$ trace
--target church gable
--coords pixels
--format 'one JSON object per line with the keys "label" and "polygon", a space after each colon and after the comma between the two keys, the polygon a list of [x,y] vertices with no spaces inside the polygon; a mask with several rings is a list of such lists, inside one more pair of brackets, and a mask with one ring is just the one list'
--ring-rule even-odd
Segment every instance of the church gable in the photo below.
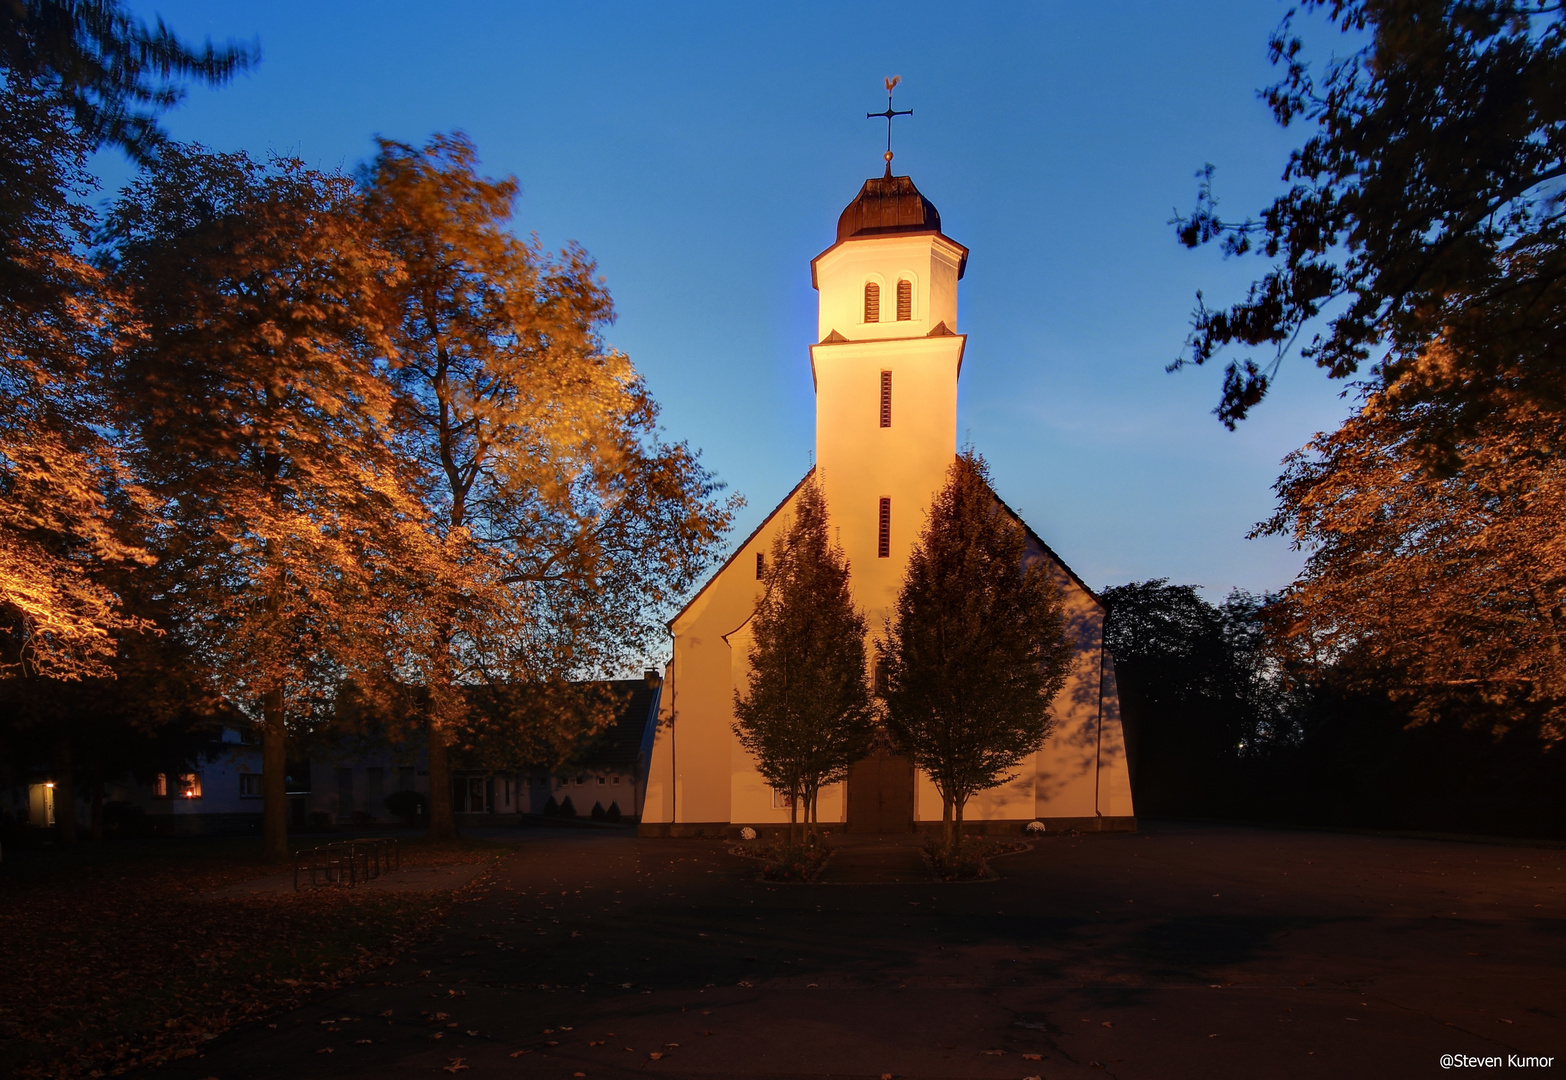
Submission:
{"label": "church gable", "polygon": [[[923,532],[928,507],[947,480],[956,453],[957,389],[967,337],[959,330],[957,293],[968,250],[941,233],[939,215],[908,179],[887,171],[847,211],[836,243],[812,262],[812,280],[819,293],[817,340],[809,349],[816,403],[815,478],[825,496],[836,538],[850,562],[855,604],[865,613],[874,636],[894,613],[911,551]],[[761,595],[766,561],[798,490],[796,486],[669,623],[675,646],[667,673],[643,816],[644,832],[692,833],[786,822],[788,815],[734,735],[733,699],[747,676],[751,618]],[[1074,659],[1066,685],[1052,707],[1057,730],[1015,779],[974,797],[966,820],[1013,824],[1041,817],[1093,829],[1107,820],[1133,824],[1112,664],[1102,648],[1104,605],[1088,585],[991,489],[998,505],[1026,530],[1028,558],[1046,561],[1060,588]],[[890,773],[915,786],[894,799],[910,829],[940,819],[942,806],[928,778],[905,763]],[[849,784],[821,794],[821,821],[863,828],[867,793]]]}

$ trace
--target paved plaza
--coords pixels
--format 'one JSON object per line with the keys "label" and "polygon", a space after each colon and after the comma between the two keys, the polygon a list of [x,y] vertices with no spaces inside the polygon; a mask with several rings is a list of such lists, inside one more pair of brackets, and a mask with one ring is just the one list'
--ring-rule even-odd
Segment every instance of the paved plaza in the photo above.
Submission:
{"label": "paved plaza", "polygon": [[[1007,1078],[1410,1077],[1442,1075],[1442,1054],[1499,1057],[1500,1069],[1456,1070],[1544,1076],[1566,1066],[1566,849],[1156,822],[1137,833],[1050,837],[996,861],[999,880],[945,885],[922,878],[911,838],[846,838],[815,885],[768,885],[718,840],[638,840],[629,830],[525,829],[509,834],[516,846],[472,899],[456,905],[444,934],[357,985],[214,1040],[205,1055],[145,1074],[175,1080],[337,1077],[814,1077]],[[1508,1055],[1554,1057],[1554,1068],[1505,1067]]]}

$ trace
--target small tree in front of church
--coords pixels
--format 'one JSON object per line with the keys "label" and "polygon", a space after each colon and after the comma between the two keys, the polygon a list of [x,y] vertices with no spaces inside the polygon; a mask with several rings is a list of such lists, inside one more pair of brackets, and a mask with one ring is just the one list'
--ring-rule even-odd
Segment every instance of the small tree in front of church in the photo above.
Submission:
{"label": "small tree in front of church", "polygon": [[793,522],[775,539],[764,575],[765,590],[753,617],[749,680],[744,694],[735,693],[735,731],[742,745],[757,759],[760,773],[772,786],[791,795],[790,844],[794,843],[802,806],[807,828],[814,822],[819,789],[844,778],[850,764],[867,754],[874,732],[874,711],[868,683],[865,650],[866,620],[852,602],[849,564],[840,547],[830,541],[827,504],[813,475],[803,483],[795,500]]}
{"label": "small tree in front of church", "polygon": [[885,646],[887,726],[903,751],[931,777],[944,802],[943,839],[949,848],[960,844],[964,806],[975,793],[1008,781],[1018,765],[1039,748],[1054,726],[1048,708],[1064,682],[1071,660],[1059,590],[1044,559],[1028,559],[1025,529],[992,493],[984,459],[969,450],[955,460],[910,559]]}

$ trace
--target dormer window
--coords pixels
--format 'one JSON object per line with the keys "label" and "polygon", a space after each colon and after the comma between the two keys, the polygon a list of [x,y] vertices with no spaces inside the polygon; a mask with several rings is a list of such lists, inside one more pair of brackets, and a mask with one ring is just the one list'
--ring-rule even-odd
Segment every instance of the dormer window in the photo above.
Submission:
{"label": "dormer window", "polygon": [[868,282],[865,287],[864,300],[864,323],[875,323],[880,321],[880,292],[879,285],[874,282]]}
{"label": "dormer window", "polygon": [[896,321],[909,321],[912,317],[912,283],[906,279],[899,279],[896,288]]}

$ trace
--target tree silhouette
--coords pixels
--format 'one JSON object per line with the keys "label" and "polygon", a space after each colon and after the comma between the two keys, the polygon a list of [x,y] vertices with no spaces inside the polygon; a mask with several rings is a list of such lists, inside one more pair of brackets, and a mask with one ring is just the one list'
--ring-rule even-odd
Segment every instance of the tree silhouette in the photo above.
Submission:
{"label": "tree silhouette", "polygon": [[850,765],[867,753],[876,729],[865,660],[866,621],[853,604],[848,559],[830,540],[827,504],[812,472],[796,492],[789,527],[778,533],[764,574],[764,592],[750,623],[754,642],[749,654],[750,671],[745,692],[735,694],[735,733],[768,783],[790,794],[790,843],[794,842],[800,807],[804,806],[807,829],[814,821],[820,787],[845,778]]}
{"label": "tree silhouette", "polygon": [[887,725],[899,746],[930,776],[943,799],[944,840],[949,845],[960,844],[964,806],[975,793],[1006,781],[1026,756],[1036,751],[1051,731],[1050,703],[1063,685],[1070,663],[1059,591],[1042,557],[1028,557],[1026,531],[992,493],[984,460],[970,450],[953,461],[946,484],[933,501],[925,528],[913,550],[885,647]]}

